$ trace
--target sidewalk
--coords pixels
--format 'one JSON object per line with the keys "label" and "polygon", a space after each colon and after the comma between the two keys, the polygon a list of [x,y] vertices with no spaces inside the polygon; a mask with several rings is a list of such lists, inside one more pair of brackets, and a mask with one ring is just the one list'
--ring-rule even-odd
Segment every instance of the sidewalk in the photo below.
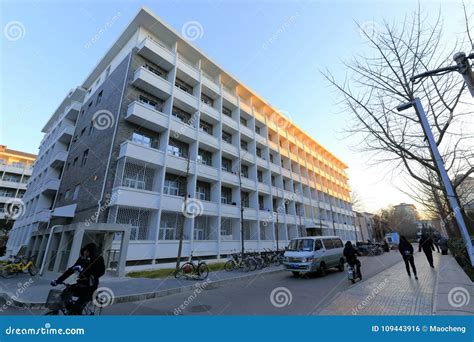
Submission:
{"label": "sidewalk", "polygon": [[[473,292],[474,288],[472,283],[451,255],[442,255],[437,252],[433,253],[435,269],[430,267],[423,253],[415,253],[415,261],[419,280],[415,280],[413,276],[409,278],[406,272],[405,265],[402,261],[375,276],[354,285],[339,294],[324,308],[316,314],[321,315],[419,315],[474,314],[473,305],[474,297]],[[458,292],[460,286],[462,289],[456,305],[462,304],[458,309],[449,304],[453,302],[453,291],[448,299],[448,293],[454,288]]]}
{"label": "sidewalk", "polygon": [[[237,281],[237,279],[257,277],[276,272],[284,271],[282,267],[269,267],[264,269],[246,273],[236,271],[230,272],[222,271],[210,272],[207,280],[200,281],[192,280],[178,280],[174,278],[155,279],[141,278],[117,277],[105,277],[101,280],[100,287],[108,288],[108,292],[112,292],[115,303],[138,301],[160,297],[195,289],[197,285],[206,282],[205,288],[215,288],[225,283]],[[0,278],[0,296],[12,305],[18,307],[39,308],[43,307],[50,289],[50,280],[42,277],[32,277],[28,275],[21,275],[17,277],[8,279]],[[74,283],[74,278],[72,277],[66,281],[70,283]]]}

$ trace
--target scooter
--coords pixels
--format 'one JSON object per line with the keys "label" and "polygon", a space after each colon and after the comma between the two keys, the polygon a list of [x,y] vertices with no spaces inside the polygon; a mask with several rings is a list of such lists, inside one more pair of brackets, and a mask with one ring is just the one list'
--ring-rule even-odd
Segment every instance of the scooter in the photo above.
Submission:
{"label": "scooter", "polygon": [[348,265],[348,279],[352,281],[352,283],[355,283],[357,279],[362,280],[362,276],[360,270],[357,273],[357,267],[355,266],[351,266],[349,263]]}

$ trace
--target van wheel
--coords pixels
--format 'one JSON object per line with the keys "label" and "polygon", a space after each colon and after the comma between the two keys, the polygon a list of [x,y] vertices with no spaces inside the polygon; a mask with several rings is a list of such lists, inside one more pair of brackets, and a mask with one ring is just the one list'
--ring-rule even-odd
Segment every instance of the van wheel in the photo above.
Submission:
{"label": "van wheel", "polygon": [[299,272],[293,271],[292,272],[293,276],[295,277],[299,277],[300,276]]}
{"label": "van wheel", "polygon": [[319,272],[321,276],[325,276],[327,274],[326,270],[326,266],[324,262],[322,263],[321,264],[319,270]]}
{"label": "van wheel", "polygon": [[341,258],[339,262],[338,269],[339,272],[343,272],[344,270],[344,260]]}

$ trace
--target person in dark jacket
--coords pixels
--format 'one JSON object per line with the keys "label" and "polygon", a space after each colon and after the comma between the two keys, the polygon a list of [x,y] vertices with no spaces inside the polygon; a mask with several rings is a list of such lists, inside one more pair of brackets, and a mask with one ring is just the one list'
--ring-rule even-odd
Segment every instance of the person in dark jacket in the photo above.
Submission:
{"label": "person in dark jacket", "polygon": [[103,257],[97,252],[97,247],[94,243],[90,243],[81,248],[80,255],[75,264],[65,271],[65,273],[50,283],[53,287],[61,283],[77,271],[79,274],[76,283],[67,288],[63,296],[68,299],[71,296],[77,296],[78,300],[73,303],[68,309],[71,313],[80,315],[85,304],[92,300],[92,295],[99,285],[99,279],[105,272],[105,266]]}
{"label": "person in dark jacket", "polygon": [[344,256],[347,262],[351,267],[355,267],[360,279],[362,279],[361,270],[361,264],[357,257],[357,256],[361,256],[361,255],[358,250],[354,247],[350,241],[347,241],[344,248],[343,253]]}
{"label": "person in dark jacket", "polygon": [[405,236],[401,236],[400,239],[399,247],[399,251],[405,263],[406,269],[409,277],[411,277],[410,266],[410,265],[416,280],[418,280],[417,273],[414,261],[414,249],[411,243],[407,240]]}
{"label": "person in dark jacket", "polygon": [[433,240],[432,239],[428,233],[423,233],[419,241],[419,252],[423,251],[431,267],[434,268],[433,260],[433,256],[432,253],[434,250]]}

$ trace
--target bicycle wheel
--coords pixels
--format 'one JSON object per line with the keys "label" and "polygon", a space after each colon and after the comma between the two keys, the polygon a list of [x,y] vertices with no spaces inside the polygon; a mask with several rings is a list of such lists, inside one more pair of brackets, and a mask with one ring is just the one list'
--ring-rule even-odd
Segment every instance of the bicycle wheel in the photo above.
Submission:
{"label": "bicycle wheel", "polygon": [[225,271],[229,272],[234,270],[235,268],[235,264],[233,260],[230,260],[226,262],[224,266]]}
{"label": "bicycle wheel", "polygon": [[32,264],[28,269],[28,271],[31,276],[35,276],[38,272],[38,270],[35,264]]}
{"label": "bicycle wheel", "polygon": [[187,277],[191,276],[196,273],[196,268],[194,264],[189,262],[185,262],[181,267],[180,270],[183,275],[183,276]]}
{"label": "bicycle wheel", "polygon": [[197,270],[198,276],[200,280],[203,280],[207,278],[209,274],[209,269],[206,263],[200,263],[198,266]]}
{"label": "bicycle wheel", "polygon": [[4,278],[11,278],[17,273],[8,268],[2,268],[0,272],[0,276]]}
{"label": "bicycle wheel", "polygon": [[88,316],[100,315],[102,310],[102,307],[97,306],[91,301],[87,303],[86,303],[82,311],[82,315],[90,315]]}

